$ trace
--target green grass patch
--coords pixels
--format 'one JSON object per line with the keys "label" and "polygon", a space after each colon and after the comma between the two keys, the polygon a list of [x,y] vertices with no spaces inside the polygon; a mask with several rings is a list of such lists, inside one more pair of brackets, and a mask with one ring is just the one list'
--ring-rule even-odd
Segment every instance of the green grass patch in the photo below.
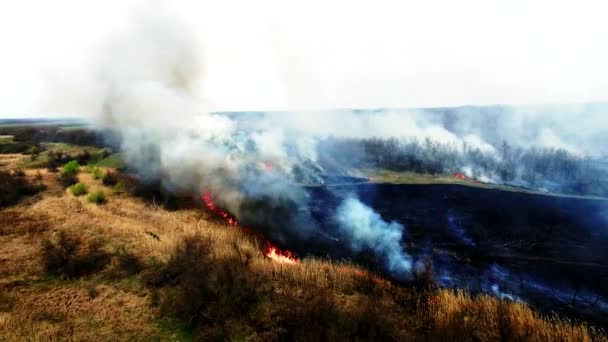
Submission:
{"label": "green grass patch", "polygon": [[161,319],[157,320],[157,325],[162,335],[163,339],[173,341],[194,341],[193,329],[178,320],[166,318]]}
{"label": "green grass patch", "polygon": [[6,144],[13,143],[14,141],[14,136],[12,135],[0,135],[0,144]]}
{"label": "green grass patch", "polygon": [[411,172],[401,172],[382,169],[364,169],[359,171],[369,178],[371,182],[377,183],[400,184],[415,184],[420,185],[443,184],[453,184],[484,189],[488,189],[513,192],[550,196],[591,199],[606,200],[604,197],[584,195],[574,195],[554,193],[549,193],[527,188],[520,187],[503,184],[497,184],[478,182],[471,180],[465,180],[457,178],[451,174],[439,174],[435,175],[429,174],[423,174]]}
{"label": "green grass patch", "polygon": [[97,190],[89,195],[88,197],[88,201],[92,203],[99,204],[104,204],[106,201],[106,196],[104,191],[102,190]]}
{"label": "green grass patch", "polygon": [[93,172],[92,170],[93,177],[96,181],[97,180],[101,179],[104,175],[102,170],[97,167],[93,167]]}
{"label": "green grass patch", "polygon": [[113,193],[119,195],[125,193],[126,190],[122,182],[117,182],[112,188]]}
{"label": "green grass patch", "polygon": [[67,155],[73,158],[80,154],[87,152],[91,155],[90,163],[95,163],[96,159],[100,159],[105,149],[89,146],[80,146],[64,143],[54,143],[44,142],[40,144],[43,151],[34,157],[29,158],[25,158],[21,165],[22,167],[31,169],[34,168],[43,168],[47,167],[50,155],[56,153]]}
{"label": "green grass patch", "polygon": [[71,125],[67,126],[59,126],[59,130],[60,129],[64,131],[68,131],[81,130],[90,128],[89,126],[85,125]]}
{"label": "green grass patch", "polygon": [[86,194],[88,191],[86,184],[80,182],[70,187],[70,192],[75,196],[80,196]]}
{"label": "green grass patch", "polygon": [[120,169],[125,167],[125,164],[121,153],[114,153],[98,162],[96,165],[100,167],[103,167]]}

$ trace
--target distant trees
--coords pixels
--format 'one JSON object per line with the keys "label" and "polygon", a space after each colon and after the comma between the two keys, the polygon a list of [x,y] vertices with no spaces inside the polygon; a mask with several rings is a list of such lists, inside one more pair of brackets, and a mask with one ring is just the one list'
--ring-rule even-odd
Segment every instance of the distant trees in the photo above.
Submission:
{"label": "distant trees", "polygon": [[453,173],[467,171],[471,177],[494,182],[545,189],[558,192],[597,195],[608,195],[608,167],[602,165],[602,160],[572,154],[562,149],[548,148],[524,148],[510,145],[505,141],[493,151],[487,151],[471,145],[464,144],[460,146],[440,143],[429,139],[421,140],[377,139],[340,139],[330,138],[321,142],[320,147],[321,163],[336,163],[345,167],[374,168],[430,174]]}
{"label": "distant trees", "polygon": [[18,127],[12,128],[10,127],[1,129],[2,134],[13,135],[16,142],[27,142],[31,143],[50,142],[59,142],[68,143],[76,145],[101,146],[102,140],[98,131],[85,129],[69,129],[65,130],[56,126],[44,126],[42,127]]}

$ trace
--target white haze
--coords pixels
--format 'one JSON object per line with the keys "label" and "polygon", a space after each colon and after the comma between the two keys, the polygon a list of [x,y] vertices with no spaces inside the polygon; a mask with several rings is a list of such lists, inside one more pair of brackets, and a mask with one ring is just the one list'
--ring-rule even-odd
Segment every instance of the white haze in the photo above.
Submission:
{"label": "white haze", "polygon": [[348,107],[429,107],[477,104],[565,103],[608,100],[608,47],[603,42],[608,34],[604,16],[608,5],[600,1],[587,0],[489,1],[485,0],[445,1],[326,1],[314,0],[303,2],[272,0],[251,1],[239,0],[215,1],[164,1],[164,8],[158,1],[130,0],[89,1],[61,0],[51,1],[24,0],[1,2],[0,7],[0,36],[3,46],[0,67],[0,117],[61,115],[86,116],[86,106],[76,107],[49,105],[49,93],[78,90],[61,84],[65,78],[83,78],[82,73],[99,53],[98,45],[109,36],[121,35],[132,20],[132,12],[148,7],[167,22],[177,21],[189,27],[205,48],[206,61],[201,79],[206,85],[198,95],[206,97],[213,110],[296,109]]}

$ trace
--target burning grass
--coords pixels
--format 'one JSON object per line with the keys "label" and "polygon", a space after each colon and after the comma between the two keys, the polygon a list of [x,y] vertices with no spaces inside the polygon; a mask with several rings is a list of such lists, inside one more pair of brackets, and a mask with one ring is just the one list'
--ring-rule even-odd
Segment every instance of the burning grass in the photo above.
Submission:
{"label": "burning grass", "polygon": [[[0,211],[0,229],[0,249],[0,340],[46,340],[50,339],[99,340],[151,339],[178,340],[188,336],[198,339],[281,340],[402,340],[415,339],[438,340],[557,340],[580,341],[606,340],[600,333],[586,326],[552,318],[543,318],[524,305],[504,301],[487,296],[476,296],[428,287],[411,288],[396,285],[360,267],[344,261],[305,258],[292,262],[278,262],[269,255],[269,248],[264,239],[229,224],[213,210],[187,209],[168,211],[157,205],[125,194],[118,196],[90,174],[79,175],[81,181],[94,191],[102,188],[109,198],[106,205],[98,206],[61,189],[56,177],[44,173],[48,188],[36,201],[29,201]],[[70,262],[74,265],[91,265],[71,274],[66,273]],[[78,260],[104,260],[79,264]]]}

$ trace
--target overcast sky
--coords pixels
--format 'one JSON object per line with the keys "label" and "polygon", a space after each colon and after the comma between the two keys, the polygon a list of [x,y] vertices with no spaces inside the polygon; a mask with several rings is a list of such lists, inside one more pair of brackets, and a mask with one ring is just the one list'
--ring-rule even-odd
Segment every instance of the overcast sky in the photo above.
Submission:
{"label": "overcast sky", "polygon": [[192,29],[201,50],[201,87],[213,110],[252,110],[296,108],[445,106],[471,104],[563,103],[608,100],[608,23],[606,16],[608,5],[605,1],[499,1],[493,0],[465,1],[290,1],[283,0],[233,1],[170,1],[164,7],[151,5],[151,1],[125,0],[86,1],[82,0],[62,0],[46,1],[23,0],[0,2],[0,117],[71,115],[75,113],[56,113],[47,106],[49,96],[58,91],[71,91],[60,86],[62,79],[77,78],[81,72],[92,65],[106,42],[120,35],[133,18],[133,13],[149,5],[168,21],[178,20]]}

